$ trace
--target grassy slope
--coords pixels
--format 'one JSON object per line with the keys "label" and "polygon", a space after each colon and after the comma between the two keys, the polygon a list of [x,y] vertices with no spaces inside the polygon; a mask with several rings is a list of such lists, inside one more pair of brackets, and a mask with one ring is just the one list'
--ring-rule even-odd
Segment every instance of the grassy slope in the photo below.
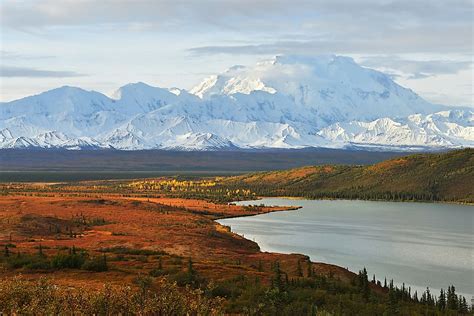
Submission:
{"label": "grassy slope", "polygon": [[274,196],[282,195],[307,197],[312,198],[351,198],[374,199],[403,200],[434,200],[467,202],[474,203],[474,149],[462,149],[439,154],[417,154],[390,160],[368,166],[347,166],[339,165],[313,166],[281,171],[257,173],[227,178],[221,184],[228,187],[238,187],[249,188],[258,194]]}

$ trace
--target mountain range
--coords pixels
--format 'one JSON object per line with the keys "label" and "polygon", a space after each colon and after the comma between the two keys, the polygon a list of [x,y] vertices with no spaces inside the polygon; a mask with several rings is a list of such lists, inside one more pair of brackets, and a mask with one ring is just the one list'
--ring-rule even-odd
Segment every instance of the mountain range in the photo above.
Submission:
{"label": "mountain range", "polygon": [[252,67],[234,66],[221,74],[209,77],[189,91],[177,88],[168,89],[151,86],[140,82],[123,86],[110,97],[95,91],[87,91],[80,88],[65,86],[36,95],[0,104],[0,148],[43,148],[88,149],[112,148],[122,150],[161,149],[186,150],[211,150],[320,147],[335,148],[364,148],[390,150],[408,150],[474,147],[474,111],[469,108],[453,107],[433,104],[394,82],[389,75],[359,65],[348,57],[330,55],[326,56],[280,56],[258,63]]}

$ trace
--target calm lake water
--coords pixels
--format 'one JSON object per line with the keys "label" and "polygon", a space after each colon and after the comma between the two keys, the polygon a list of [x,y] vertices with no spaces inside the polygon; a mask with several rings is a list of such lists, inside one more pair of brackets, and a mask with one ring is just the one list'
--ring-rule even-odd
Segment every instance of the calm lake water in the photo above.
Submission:
{"label": "calm lake water", "polygon": [[396,284],[404,283],[421,292],[428,286],[438,294],[440,289],[454,284],[457,291],[465,295],[469,301],[474,292],[474,207],[450,204],[378,202],[341,200],[333,201],[297,200],[277,198],[266,198],[262,200],[241,202],[238,204],[296,205],[304,207],[296,211],[278,212],[254,216],[219,220],[221,224],[231,226],[232,231],[258,243],[263,251],[287,253],[302,253],[310,256],[312,261],[331,263],[344,267],[356,272],[366,267],[371,278],[374,273],[382,282],[386,276],[388,281],[393,278]]}

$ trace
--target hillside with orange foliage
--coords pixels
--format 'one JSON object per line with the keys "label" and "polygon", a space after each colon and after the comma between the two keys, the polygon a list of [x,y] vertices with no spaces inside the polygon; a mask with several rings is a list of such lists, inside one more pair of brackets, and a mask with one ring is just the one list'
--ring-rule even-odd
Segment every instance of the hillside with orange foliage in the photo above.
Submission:
{"label": "hillside with orange foliage", "polygon": [[237,188],[245,188],[259,196],[294,196],[310,198],[335,198],[403,201],[403,200],[426,201],[449,201],[465,203],[474,203],[474,149],[469,148],[442,153],[417,154],[390,160],[367,166],[349,166],[339,165],[317,166],[270,172],[264,172],[226,178],[217,183],[217,187],[222,186],[230,189]]}
{"label": "hillside with orange foliage", "polygon": [[[62,249],[74,248],[87,250],[90,255],[106,254],[112,267],[108,272],[97,274],[84,271],[46,271],[46,275],[53,275],[58,282],[68,284],[101,284],[106,281],[120,283],[126,280],[130,281],[139,273],[148,273],[159,264],[153,255],[140,256],[140,252],[161,254],[161,264],[166,267],[169,263],[179,270],[184,269],[187,258],[192,258],[195,268],[203,277],[215,280],[227,279],[243,274],[261,278],[265,282],[269,282],[272,275],[271,265],[277,261],[289,276],[296,275],[297,262],[303,265],[310,265],[322,275],[335,275],[342,280],[350,281],[354,274],[342,268],[324,264],[310,263],[308,257],[301,255],[288,255],[260,252],[257,244],[231,232],[229,227],[223,226],[213,220],[220,218],[251,215],[291,209],[287,207],[257,207],[251,208],[233,205],[219,205],[200,200],[169,198],[150,198],[111,196],[102,198],[57,196],[30,196],[12,195],[0,197],[0,244],[14,245],[10,252],[19,253],[37,253],[40,246],[45,255],[52,256]],[[119,259],[114,249],[123,249],[134,250],[138,255]],[[38,271],[24,273],[26,277],[37,278]],[[17,271],[5,270],[2,275],[14,275]],[[182,261],[183,267],[170,263]],[[264,268],[259,272],[258,265]]]}

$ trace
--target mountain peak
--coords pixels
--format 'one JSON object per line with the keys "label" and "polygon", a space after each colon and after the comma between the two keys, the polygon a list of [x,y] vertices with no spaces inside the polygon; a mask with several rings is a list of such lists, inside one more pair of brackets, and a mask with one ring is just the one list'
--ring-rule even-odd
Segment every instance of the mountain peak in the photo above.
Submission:
{"label": "mountain peak", "polygon": [[[253,91],[265,91],[271,93],[278,92],[301,100],[301,90],[306,87],[313,91],[318,91],[332,89],[349,84],[362,91],[380,91],[384,89],[374,78],[375,71],[359,66],[351,57],[332,55],[319,55],[315,56],[303,55],[278,55],[271,59],[259,62],[254,67],[247,67],[239,65],[231,67],[222,74],[209,77],[190,91],[202,98],[217,94],[228,94],[240,93],[249,94]],[[381,73],[377,73],[386,80],[392,80]]]}
{"label": "mountain peak", "polygon": [[440,110],[417,96],[413,91],[404,88],[395,83],[389,76],[380,72],[360,66],[350,57],[334,55],[320,55],[316,56],[298,55],[281,55],[249,67],[236,66],[230,68],[222,74],[208,78],[190,91],[204,100],[215,95],[251,94],[256,91],[264,92],[285,98],[292,99],[297,107],[309,108],[317,112],[325,121],[342,120],[350,119],[353,114],[368,120],[372,120],[384,116],[404,116],[416,113],[426,113],[436,110]]}
{"label": "mountain peak", "polygon": [[143,82],[138,82],[134,83],[129,83],[123,86],[118,89],[112,94],[112,98],[116,100],[119,100],[130,95],[144,94],[148,94],[156,92],[157,90],[161,90],[161,88],[155,87],[154,87]]}
{"label": "mountain peak", "polygon": [[83,94],[94,93],[93,91],[88,91],[79,87],[71,86],[67,85],[63,85],[63,86],[56,88],[48,90],[39,94],[39,96],[56,96],[54,97],[63,96],[71,96]]}

